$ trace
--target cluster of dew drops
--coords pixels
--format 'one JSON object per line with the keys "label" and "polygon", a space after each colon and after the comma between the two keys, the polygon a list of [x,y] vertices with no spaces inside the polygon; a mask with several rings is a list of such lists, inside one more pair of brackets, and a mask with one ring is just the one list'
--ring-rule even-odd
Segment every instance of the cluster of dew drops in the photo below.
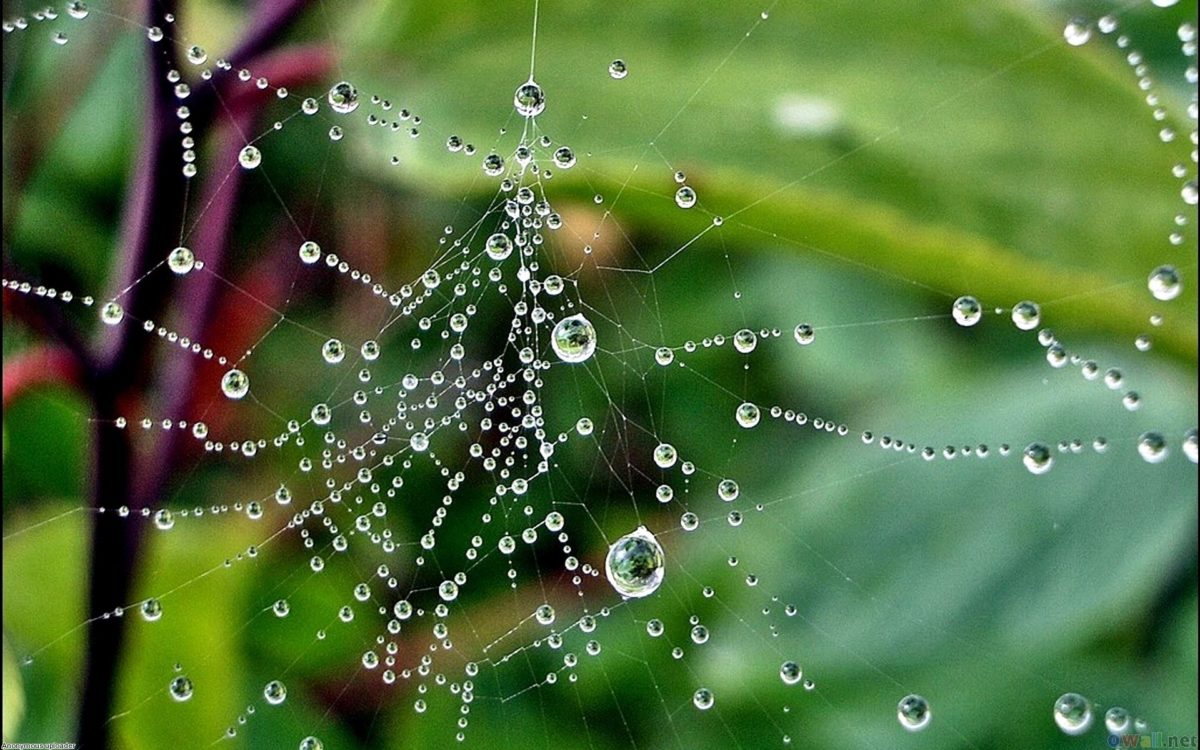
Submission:
{"label": "cluster of dew drops", "polygon": [[[276,505],[312,554],[309,565],[315,576],[358,538],[390,555],[405,546],[387,525],[389,503],[402,495],[403,475],[420,457],[438,468],[447,492],[419,540],[415,567],[442,570],[428,559],[467,473],[451,470],[435,449],[439,431],[479,434],[468,450],[472,462],[498,481],[480,522],[502,528],[491,543],[480,534],[472,538],[461,568],[430,587],[404,591],[397,573],[384,563],[352,590],[353,601],[338,608],[337,621],[350,623],[360,611],[374,609],[387,624],[361,656],[361,666],[389,685],[401,680],[416,682],[415,712],[426,713],[431,685],[447,690],[460,701],[457,740],[464,741],[478,675],[521,652],[497,640],[484,649],[486,659],[465,662],[460,679],[437,670],[436,653],[454,651],[449,609],[468,585],[472,565],[495,551],[508,560],[508,576],[514,589],[519,572],[511,560],[521,543],[533,546],[544,532],[555,538],[580,598],[585,579],[602,577],[625,602],[655,594],[669,567],[665,548],[645,525],[626,531],[609,545],[602,570],[575,557],[564,514],[552,509],[536,522],[532,501],[523,501],[538,478],[548,473],[560,444],[592,437],[596,424],[582,416],[570,431],[549,432],[540,397],[544,374],[553,367],[586,366],[602,349],[572,274],[545,273],[537,249],[564,223],[543,190],[555,170],[569,170],[577,163],[574,150],[528,128],[510,155],[491,151],[481,161],[484,175],[500,180],[497,199],[480,223],[464,233],[446,226],[439,259],[416,280],[392,290],[320,246],[317,237],[303,240],[296,251],[303,267],[325,268],[360,283],[391,309],[388,325],[415,320],[414,352],[433,331],[449,344],[442,364],[427,372],[405,374],[399,383],[375,384],[372,366],[386,351],[376,339],[350,343],[331,337],[319,345],[319,359],[332,368],[357,365],[358,387],[348,400],[317,404],[276,435],[238,441],[213,440],[206,423],[141,418],[141,428],[188,429],[207,451],[253,457],[269,446],[301,448],[297,471],[323,479],[325,495],[304,503],[283,483],[269,497],[207,508],[209,514],[236,512],[258,521]],[[1005,311],[1018,330],[1036,332],[1052,368],[1078,367],[1085,379],[1101,381],[1132,412],[1142,403],[1121,372],[1069,351],[1042,322],[1039,304],[1026,300]],[[184,350],[227,367],[218,386],[224,397],[237,402],[251,394],[250,368],[152,321],[135,321],[115,298],[99,305],[99,319],[107,326],[135,324]],[[465,338],[485,292],[495,292],[511,301],[512,322],[502,352],[469,368]],[[731,344],[743,356],[782,331],[745,329],[677,346],[651,346],[654,363],[666,367],[699,348]],[[851,430],[844,424],[789,409],[743,402],[734,409],[735,423],[746,430],[758,427],[763,415],[845,437]],[[610,611],[586,612],[561,631],[554,606],[539,604],[527,619],[551,631],[530,646],[562,649],[567,629],[591,635]],[[989,445],[920,447],[915,443],[863,430],[862,443],[931,459],[991,455]],[[1053,720],[1066,734],[1082,734],[1092,727],[1096,707],[1085,697],[1067,692],[1054,703]],[[182,171],[189,179],[199,173],[187,102],[191,89],[180,71],[169,71],[179,105]],[[1082,452],[1084,440],[1030,444],[1018,452],[1030,473],[1045,474],[1061,454]],[[367,124],[419,136],[420,118],[404,108],[391,118],[392,103],[373,95]],[[1156,122],[1167,118],[1144,62],[1126,36],[1116,36]],[[1184,206],[1196,206],[1196,101],[1194,94],[1189,109],[1192,169],[1180,163],[1172,169]],[[896,718],[907,731],[923,731],[933,719],[930,703],[912,693],[898,701]],[[1183,285],[1175,262],[1153,268],[1146,287],[1158,302],[1177,299]],[[546,108],[546,92],[531,78],[514,91],[513,106],[528,125]],[[1117,31],[1117,19],[1108,15],[1094,23],[1072,19],[1063,37],[1073,47]],[[349,116],[359,110],[361,95],[352,82],[340,81],[322,97],[336,117]],[[91,308],[94,298],[5,278],[5,289]],[[422,623],[435,638],[427,653],[406,664],[397,635]],[[161,265],[180,278],[204,270],[204,261],[182,245],[167,252]],[[979,300],[967,294],[955,300],[949,315],[962,327],[976,326],[988,312]],[[652,452],[656,466],[692,477],[697,468],[662,441]],[[1148,431],[1137,440],[1138,453],[1151,464],[1164,461],[1170,452],[1164,435]],[[279,121],[240,150],[237,167],[252,171],[264,164],[260,139],[284,128]],[[1178,28],[1189,83],[1196,84],[1196,28],[1188,22]],[[177,518],[200,517],[207,509],[141,511],[161,531],[173,529]],[[1112,735],[1146,727],[1121,707],[1106,711],[1103,722]],[[674,202],[681,210],[697,206],[698,196],[682,172],[674,172]],[[579,656],[570,650],[540,685],[575,679]],[[196,688],[178,664],[167,689],[174,701],[189,701]],[[796,661],[788,659],[778,669],[783,684],[815,688]],[[184,55],[206,81],[214,75],[203,48],[190,46]],[[261,691],[266,706],[284,704],[288,687],[274,678]],[[135,604],[145,622],[159,621],[165,611],[160,597]],[[691,694],[694,708],[706,712],[716,704],[715,691],[701,685]],[[818,326],[801,322],[791,333],[802,348],[815,342]],[[1180,247],[1189,216],[1181,211],[1169,231],[1168,246]],[[730,504],[741,494],[736,480],[724,478],[717,485],[717,497]],[[455,134],[444,141],[448,152],[475,155],[476,148]],[[697,646],[709,641],[709,630],[693,615],[688,638]],[[1191,462],[1197,462],[1197,432],[1193,427],[1182,438],[1182,451]],[[701,516],[685,507],[678,524],[686,532],[700,528]],[[305,97],[296,113],[311,118],[323,108],[317,98]],[[625,61],[616,58],[607,66],[610,78],[622,81],[630,71]],[[237,79],[266,91],[271,82],[239,69]],[[85,2],[67,3],[67,16],[81,21],[90,14]],[[283,597],[267,608],[276,618],[287,618],[292,605]],[[663,483],[654,494],[661,504],[679,500],[670,484]],[[312,734],[299,741],[299,750],[323,750],[323,740]],[[664,636],[665,623],[654,617],[644,626],[650,638]],[[5,33],[29,29],[25,17],[2,22]],[[31,14],[34,24],[56,20],[58,12],[50,8]],[[330,140],[342,141],[346,128],[336,123],[327,130]],[[1144,333],[1133,343],[1140,352],[1151,348],[1151,336]],[[168,38],[162,29],[149,27],[145,34],[156,43]],[[1107,439],[1096,436],[1090,444],[1096,453],[1108,450]],[[1170,144],[1178,135],[1164,124],[1158,138]],[[582,649],[596,657],[602,645],[592,637]],[[252,546],[224,566],[258,556]],[[726,520],[737,527],[743,514],[731,509]],[[256,711],[253,704],[236,721],[244,725]],[[54,31],[52,42],[66,45],[66,33]],[[1007,457],[1013,448],[1001,443],[994,452]],[[275,88],[279,100],[293,99],[291,92]],[[215,69],[231,71],[228,61],[216,60]],[[370,435],[361,441],[350,436],[356,429]],[[485,448],[484,433],[497,438]]]}

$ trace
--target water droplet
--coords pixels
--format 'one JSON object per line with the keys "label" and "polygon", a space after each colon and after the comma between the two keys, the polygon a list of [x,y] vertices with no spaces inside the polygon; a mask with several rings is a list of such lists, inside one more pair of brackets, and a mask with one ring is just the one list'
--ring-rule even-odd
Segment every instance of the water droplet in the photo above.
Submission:
{"label": "water droplet", "polygon": [[628,75],[628,69],[626,63],[620,59],[615,59],[609,64],[608,71],[610,76],[614,79],[622,79]]}
{"label": "water droplet", "polygon": [[173,526],[175,522],[173,513],[169,510],[165,509],[159,509],[154,516],[154,522],[156,527],[161,530],[170,530]]}
{"label": "water droplet", "polygon": [[491,153],[484,159],[482,167],[485,174],[495,177],[504,173],[504,160],[499,154]]}
{"label": "water droplet", "polygon": [[788,685],[794,685],[799,683],[802,677],[802,669],[798,663],[789,660],[782,663],[780,670],[780,676],[783,682]]}
{"label": "water droplet", "polygon": [[1125,393],[1122,397],[1122,402],[1127,411],[1137,411],[1141,406],[1141,397],[1137,392],[1132,390]]}
{"label": "water droplet", "polygon": [[713,693],[710,689],[701,687],[696,690],[693,695],[693,703],[696,708],[702,710],[708,710],[714,705],[715,697]]}
{"label": "water droplet", "polygon": [[752,352],[757,347],[758,337],[754,332],[748,329],[741,329],[734,334],[733,343],[735,350],[743,354]]}
{"label": "water droplet", "polygon": [[301,740],[298,747],[298,750],[324,750],[324,746],[321,740],[314,736],[308,736]]}
{"label": "water droplet", "polygon": [[534,117],[542,113],[545,107],[545,96],[543,91],[537,83],[531,79],[518,87],[514,94],[514,106],[519,114],[527,118]]}
{"label": "water droplet", "polygon": [[1067,43],[1073,46],[1080,46],[1086,43],[1091,37],[1091,28],[1087,21],[1082,19],[1072,19],[1064,28],[1063,36]]}
{"label": "water droplet", "polygon": [[189,700],[192,696],[194,691],[192,681],[186,676],[181,675],[174,678],[169,685],[169,692],[172,698],[180,703]]}
{"label": "water droplet", "polygon": [[585,361],[593,355],[596,347],[596,332],[591,323],[581,313],[560,320],[555,326],[551,335],[551,347],[562,362],[571,363],[577,363]]}
{"label": "water droplet", "polygon": [[310,241],[306,241],[299,247],[299,256],[302,262],[308,265],[316,263],[321,258],[321,248],[316,242]]}
{"label": "water droplet", "polygon": [[321,352],[323,360],[330,364],[338,364],[344,360],[346,350],[344,345],[339,339],[329,339],[323,344]]}
{"label": "water droplet", "polygon": [[928,701],[920,695],[910,694],[900,701],[897,708],[897,717],[902,727],[910,732],[916,732],[925,729],[931,721],[932,713]]}
{"label": "water droplet", "polygon": [[241,151],[238,158],[240,166],[248,170],[257,168],[261,163],[262,158],[261,151],[256,147],[252,145],[247,145]]}
{"label": "water droplet", "polygon": [[570,169],[576,162],[576,158],[572,149],[568,147],[564,146],[557,149],[553,155],[553,161],[556,166],[561,169]]}
{"label": "water droplet", "polygon": [[796,326],[794,330],[794,337],[798,344],[806,346],[812,343],[815,337],[815,333],[814,329],[811,325],[802,323]]}
{"label": "water droplet", "polygon": [[221,383],[221,391],[228,398],[235,400],[243,398],[249,392],[249,380],[247,375],[242,371],[236,368],[228,371],[224,374]]}
{"label": "water droplet", "polygon": [[287,692],[285,685],[280,680],[272,680],[264,685],[263,694],[264,698],[270,705],[280,705],[285,701]]}
{"label": "water droplet", "polygon": [[1128,711],[1121,707],[1114,706],[1106,711],[1104,719],[1107,730],[1113,735],[1120,735],[1125,733],[1129,729],[1131,722],[1131,718]]}
{"label": "water droplet", "polygon": [[79,20],[86,18],[89,12],[88,6],[80,0],[73,0],[67,4],[67,13],[73,18]]}
{"label": "water droplet", "polygon": [[1179,275],[1175,267],[1168,265],[1157,267],[1150,275],[1148,281],[1148,287],[1152,295],[1157,299],[1163,301],[1168,301],[1176,298],[1181,293],[1181,285]]}
{"label": "water droplet", "polygon": [[453,601],[457,598],[459,591],[458,585],[453,580],[445,580],[439,585],[438,592],[440,598],[444,601],[448,602]]}
{"label": "water droplet", "polygon": [[677,206],[686,209],[693,207],[696,203],[697,199],[697,195],[694,189],[686,185],[681,187],[676,191],[674,199]]}
{"label": "water droplet", "polygon": [[1139,454],[1148,463],[1157,464],[1165,460],[1169,456],[1169,451],[1165,439],[1160,433],[1154,432],[1145,432],[1139,437],[1137,446]]}
{"label": "water droplet", "polygon": [[605,564],[606,575],[609,582],[618,593],[625,597],[640,598],[652,594],[660,585],[664,577],[665,556],[662,548],[653,534],[640,525],[635,531],[620,538],[609,548]]}
{"label": "water droplet", "polygon": [[759,408],[754,403],[746,402],[737,407],[735,411],[735,417],[738,424],[744,428],[753,428],[759,423],[761,416]]}
{"label": "water droplet", "polygon": [[1090,729],[1093,719],[1092,705],[1087,699],[1076,693],[1065,693],[1055,702],[1053,714],[1055,723],[1067,735],[1076,736],[1084,734]]}
{"label": "water droplet", "polygon": [[195,266],[195,255],[188,247],[180,246],[171,251],[167,260],[168,266],[172,272],[178,275],[184,275],[190,272]]}
{"label": "water droplet", "polygon": [[1054,461],[1053,455],[1048,447],[1044,444],[1035,442],[1028,445],[1024,450],[1022,455],[1022,459],[1025,466],[1032,474],[1039,475],[1045,474],[1052,468]]}
{"label": "water droplet", "polygon": [[310,414],[312,422],[318,426],[325,426],[329,424],[331,420],[332,414],[330,407],[325,403],[318,403],[312,407]]}
{"label": "water droplet", "polygon": [[147,621],[156,621],[161,618],[163,611],[161,603],[158,599],[150,598],[142,602],[140,609],[142,617]]}
{"label": "water droplet", "polygon": [[1018,329],[1026,331],[1036,328],[1040,322],[1040,307],[1035,303],[1031,301],[1021,301],[1012,308],[1011,317],[1014,324]]}
{"label": "water droplet", "polygon": [[511,254],[513,247],[512,241],[506,234],[500,233],[495,233],[490,236],[486,242],[485,246],[485,250],[489,257],[497,261],[501,261],[507,258]]}
{"label": "water droplet", "polygon": [[332,109],[339,114],[348,114],[354,111],[359,105],[358,91],[353,85],[346,81],[342,81],[333,85],[328,92],[327,99]]}
{"label": "water droplet", "polygon": [[201,47],[193,45],[188,48],[186,52],[187,60],[194,65],[203,65],[208,59],[206,51]]}
{"label": "water droplet", "polygon": [[119,324],[123,319],[124,315],[124,311],[121,305],[115,301],[111,301],[102,306],[100,316],[103,323],[112,326]]}
{"label": "water droplet", "polygon": [[1182,449],[1187,459],[1195,465],[1198,461],[1198,434],[1196,428],[1192,428],[1185,433],[1183,440]]}
{"label": "water droplet", "polygon": [[556,614],[554,608],[548,604],[542,604],[535,611],[535,618],[538,623],[544,626],[551,625],[555,620]]}
{"label": "water droplet", "polygon": [[952,308],[952,315],[954,319],[960,326],[967,327],[973,326],[979,322],[982,317],[982,307],[978,300],[972,296],[961,296],[954,301]]}
{"label": "water droplet", "polygon": [[654,462],[661,468],[670,468],[676,463],[678,454],[675,448],[671,444],[661,443],[655,449],[653,455]]}

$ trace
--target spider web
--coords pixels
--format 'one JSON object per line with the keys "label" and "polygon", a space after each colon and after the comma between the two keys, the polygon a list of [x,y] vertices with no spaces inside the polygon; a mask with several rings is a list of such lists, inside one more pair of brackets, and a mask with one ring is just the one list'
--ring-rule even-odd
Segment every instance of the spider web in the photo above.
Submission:
{"label": "spider web", "polygon": [[[196,169],[185,203],[179,246],[186,249],[236,178],[280,240],[231,240],[246,261],[222,266],[163,247],[161,263],[107,296],[6,277],[7,293],[57,300],[75,313],[161,339],[160,355],[197,366],[195,417],[171,419],[146,406],[107,423],[78,410],[71,418],[149,445],[175,430],[195,443],[160,504],[145,509],[73,507],[6,521],[5,552],[22,545],[82,557],[88,516],[114,513],[152,534],[136,598],[120,610],[61,615],[65,628],[32,627],[18,600],[62,597],[55,578],[5,588],[6,634],[19,645],[25,682],[60,680],[89,622],[123,616],[137,655],[109,723],[131,747],[163,744],[328,747],[380,745],[761,747],[816,742],[849,747],[982,746],[1012,726],[954,695],[988,680],[1031,716],[1033,742],[1053,742],[1135,698],[1134,690],[1058,651],[1013,663],[1011,644],[1044,627],[1084,640],[1122,603],[1128,575],[1101,582],[1073,573],[1119,544],[1150,547],[1167,520],[1194,518],[1195,389],[1160,350],[1194,335],[1175,280],[1194,271],[1195,31],[1168,29],[1184,46],[1185,113],[1168,112],[1180,96],[1156,82],[1121,25],[1132,4],[1006,55],[1007,64],[913,93],[901,121],[822,153],[789,178],[731,197],[678,131],[708,131],[730,162],[761,145],[728,140],[736,111],[705,119],[706,96],[753,46],[801,21],[804,7],[731,9],[744,31],[683,78],[677,103],[658,113],[640,105],[654,66],[555,67],[555,13],[535,6],[529,78],[545,85],[545,112],[523,117],[506,99],[525,79],[520,65],[505,91],[472,92],[508,109],[500,129],[468,136],[347,65],[325,85],[283,90],[253,69],[234,73],[247,89],[275,91],[277,100],[247,126],[230,98],[217,94],[238,135],[236,158],[205,148],[182,110],[179,169]],[[877,222],[847,244],[788,220],[778,201],[839,176],[839,170],[926,130],[953,129],[962,111],[1053,54],[1122,56],[1151,116],[1131,131],[1171,152],[1148,202],[1168,248],[1137,255],[1117,286],[1089,271],[1006,299],[973,298],[980,261],[964,259],[958,289],[896,261],[846,246],[888,234]],[[321,203],[339,200],[349,162],[378,182],[398,172],[450,200],[408,196],[409,207],[432,216],[401,259],[362,249],[392,244],[330,220]],[[104,32],[186,50],[170,86],[194,86],[224,63],[204,52],[203,31],[149,30],[119,11],[91,5],[87,14],[40,11],[4,27],[21,44],[73,48],[56,36]],[[206,274],[228,292],[219,344],[122,307],[131,289],[179,266],[177,296]],[[644,526],[664,549],[663,583],[646,598],[622,598],[605,575],[609,547]],[[555,107],[566,80],[628,103],[629,127]],[[772,113],[784,133],[827,133],[830,102],[784,94]],[[1154,312],[1144,338],[1121,340],[1093,312],[1131,301]],[[1194,536],[1124,560],[1117,572],[1156,570],[1194,547]],[[1128,710],[1169,732],[1195,732],[1184,715],[1146,703]],[[896,703],[917,694],[938,718],[907,734]],[[999,580],[1032,572],[1048,580],[1029,592],[999,589]],[[1076,691],[1091,699],[1084,717],[1051,712]],[[931,682],[933,662],[960,664],[959,683]],[[562,320],[584,316],[580,345],[557,336]],[[1074,498],[1081,486],[1104,526],[1087,525]],[[219,657],[237,648],[257,649],[238,672]],[[638,221],[652,212],[670,216],[660,237]],[[390,215],[368,192],[354,215]],[[927,169],[946,169],[957,154],[928,153]],[[332,29],[331,7],[313,15]],[[1021,269],[1028,258],[993,257]]]}

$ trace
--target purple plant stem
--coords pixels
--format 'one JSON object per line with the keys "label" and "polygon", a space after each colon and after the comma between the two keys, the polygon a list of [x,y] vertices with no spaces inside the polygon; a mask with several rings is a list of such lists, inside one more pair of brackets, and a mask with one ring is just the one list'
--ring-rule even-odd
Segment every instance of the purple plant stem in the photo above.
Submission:
{"label": "purple plant stem", "polygon": [[[102,616],[129,604],[145,524],[115,517],[111,509],[124,505],[137,512],[159,499],[180,448],[179,431],[170,431],[160,447],[137,462],[126,432],[111,426],[124,405],[136,402],[145,389],[151,338],[131,324],[101,333],[94,369],[92,395],[96,426],[91,507],[110,509],[96,515],[92,531],[91,571],[87,611],[95,618],[87,628],[83,692],[76,733],[81,747],[102,749],[111,746],[110,721],[124,637],[123,617]],[[144,275],[177,243],[183,219],[186,180],[181,172],[179,119],[167,72],[178,67],[174,48],[168,41],[150,45],[150,81],[140,154],[126,202],[120,246],[111,275],[116,293],[129,289],[120,299],[124,307],[139,319],[158,319],[166,307],[171,281],[165,274]],[[306,5],[308,0],[262,0],[233,61],[238,62],[256,56],[275,43]],[[228,244],[228,233],[234,214],[234,197],[227,198],[206,217],[200,236],[207,262],[220,269]],[[187,411],[194,371],[189,357],[183,366],[169,368],[164,380],[169,400],[163,411],[176,420]],[[213,312],[215,291],[209,287],[186,299],[177,323],[185,330],[204,331]],[[217,88],[227,76],[216,77],[198,88],[190,119],[197,134],[203,133],[216,115]],[[147,25],[168,28],[167,14],[178,15],[175,0],[148,0],[146,13]]]}

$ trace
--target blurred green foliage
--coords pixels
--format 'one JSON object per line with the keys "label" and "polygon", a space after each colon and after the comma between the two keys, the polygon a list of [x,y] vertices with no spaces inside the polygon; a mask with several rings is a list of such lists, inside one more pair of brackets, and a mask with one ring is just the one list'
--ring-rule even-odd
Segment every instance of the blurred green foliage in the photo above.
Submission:
{"label": "blurred green foliage", "polygon": [[[555,479],[530,502],[562,502],[580,559],[602,566],[604,541],[580,508],[610,537],[640,521],[661,533],[671,563],[661,596],[617,607],[601,628],[602,655],[580,658],[579,680],[500,701],[559,666],[562,653],[535,650],[481,677],[468,735],[478,746],[593,747],[776,747],[787,733],[798,747],[1101,747],[1103,730],[1077,740],[1058,733],[1049,714],[1058,694],[1077,690],[1103,705],[1123,705],[1167,734],[1196,735],[1196,471],[1177,453],[1161,467],[1140,462],[1131,445],[1143,429],[1161,429],[1173,444],[1196,419],[1196,283],[1167,308],[1144,291],[1148,268],[1196,248],[1194,227],[1181,251],[1164,239],[1180,203],[1168,170],[1190,147],[1162,142],[1134,78],[1109,39],[1070,49],[1058,40],[1065,17],[1106,7],[923,0],[782,2],[759,24],[757,5],[717,3],[545,3],[536,69],[550,101],[539,127],[580,154],[580,164],[546,186],[574,230],[548,251],[569,269],[589,242],[608,265],[648,269],[723,215],[731,218],[654,274],[584,274],[583,297],[622,328],[601,323],[600,341],[672,341],[806,321],[823,326],[813,347],[767,342],[745,361],[722,349],[693,356],[688,368],[761,404],[779,404],[925,445],[1110,438],[1109,455],[1064,456],[1047,477],[1028,476],[1014,460],[915,461],[770,421],[757,431],[736,431],[731,394],[683,371],[655,367],[645,350],[597,357],[606,387],[563,367],[547,375],[547,431],[567,430],[583,414],[598,421],[596,444],[568,443]],[[209,745],[233,725],[244,747],[290,748],[312,731],[330,748],[450,746],[458,704],[433,690],[427,715],[414,714],[409,683],[387,690],[357,665],[381,624],[369,615],[338,624],[335,610],[383,558],[340,557],[317,577],[294,537],[265,539],[283,514],[258,521],[211,515],[154,535],[139,572],[138,596],[167,593],[160,622],[133,617],[114,726],[122,748]],[[414,3],[387,0],[314,9],[298,37],[328,39],[362,91],[388,93],[424,118],[421,138],[401,143],[361,126],[331,146],[327,119],[293,122],[261,145],[285,205],[321,229],[322,245],[387,279],[413,279],[437,254],[440,228],[486,209],[494,189],[471,160],[440,146],[454,132],[486,151],[513,148],[519,128],[510,95],[527,73],[529,2]],[[119,200],[136,147],[140,33],[95,13],[62,50],[35,35],[5,37],[5,254],[59,286],[100,294],[115,241]],[[85,402],[56,388],[34,393],[5,410],[4,617],[5,640],[19,656],[50,643],[20,675],[26,710],[15,740],[66,739],[79,693],[86,571],[104,575],[104,561],[87,561],[87,518],[80,508],[89,467]],[[579,603],[543,545],[517,562],[521,585],[511,591],[499,561],[482,562],[450,622],[465,661],[548,596],[565,619],[617,601],[600,586]],[[1045,302],[1045,319],[1071,348],[1124,370],[1147,400],[1132,414],[1101,386],[1046,367],[1032,339],[991,314],[974,330],[913,317],[942,313],[960,292],[1004,308],[1025,297]],[[670,438],[699,467],[742,483],[746,522],[732,529],[697,477],[709,520],[693,535],[678,531],[677,512],[652,502],[651,439],[619,428],[608,401]],[[306,332],[282,325],[255,352],[254,390],[280,414],[301,414],[335,388]],[[298,453],[254,462],[189,458],[162,503],[183,509],[260,498],[292,475]],[[346,282],[300,283],[288,317],[357,339],[383,314]],[[1181,78],[1174,27],[1197,12],[1192,0],[1168,10],[1134,7],[1121,18],[1157,72]],[[416,466],[389,521],[403,542],[420,536],[443,491],[434,472]],[[248,191],[238,227],[238,272],[251,264],[282,212],[266,189]],[[236,36],[239,6],[190,2],[181,28],[216,54]],[[457,552],[475,532],[486,488],[460,491],[438,547]],[[913,737],[895,723],[895,703],[910,690],[931,699],[936,720]],[[376,378],[391,383],[432,356],[418,351],[381,360]],[[673,168],[684,169],[702,204],[686,213],[672,204]],[[174,705],[164,691],[178,663],[198,686],[194,700]],[[797,104],[834,113],[830,128],[780,124]],[[783,658],[799,660],[818,689],[786,688],[776,675]],[[1170,316],[1145,355],[1131,345],[1153,311]],[[250,409],[230,416],[229,434],[253,434],[271,423]],[[636,507],[600,456],[632,463]],[[283,707],[262,706],[261,685],[282,675],[290,690]],[[661,617],[685,659],[643,633],[648,618]],[[714,634],[702,648],[686,643],[687,618],[697,614]],[[696,713],[689,695],[701,683],[717,692],[717,709]],[[6,324],[4,357],[20,353],[33,336]],[[1159,94],[1178,113],[1191,92],[1167,85]],[[15,676],[5,649],[5,739]],[[608,62],[626,59],[629,78],[610,80]],[[268,610],[282,596],[293,606],[285,620]],[[572,632],[565,648],[582,653],[583,635]],[[467,439],[439,451],[461,456]]]}

